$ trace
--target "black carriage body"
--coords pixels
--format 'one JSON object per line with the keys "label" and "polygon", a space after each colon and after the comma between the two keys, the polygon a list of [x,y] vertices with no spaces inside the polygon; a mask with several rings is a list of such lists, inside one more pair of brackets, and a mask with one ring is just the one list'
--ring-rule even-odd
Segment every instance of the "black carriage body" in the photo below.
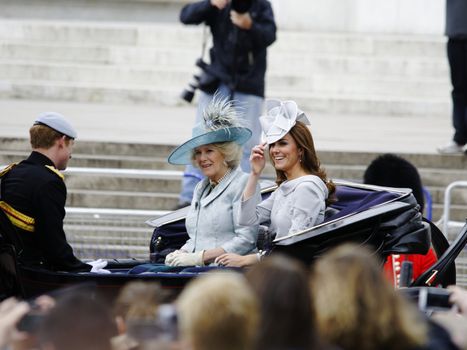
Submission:
{"label": "black carriage body", "polygon": [[[430,246],[430,229],[429,224],[423,222],[418,205],[413,196],[410,189],[398,189],[356,184],[347,182],[337,182],[336,193],[337,201],[328,208],[324,222],[309,229],[277,239],[273,242],[272,253],[279,252],[295,257],[306,263],[310,263],[318,256],[331,247],[344,242],[354,242],[368,245],[380,254],[382,258],[390,254],[426,254]],[[147,222],[156,227],[151,240],[150,250],[155,262],[160,260],[166,253],[181,247],[184,242],[180,243],[180,238],[189,239],[184,225],[187,208],[183,212],[175,213]],[[263,198],[267,197],[276,187],[263,188]]]}
{"label": "black carriage body", "polygon": [[[345,241],[351,241],[372,246],[382,256],[393,253],[426,253],[430,245],[430,225],[423,222],[410,190],[386,188],[349,183],[337,182],[337,200],[328,211],[325,222],[308,230],[277,239],[273,243],[272,253],[279,252],[291,255],[309,263],[328,249]],[[133,280],[144,280],[159,281],[163,287],[181,290],[190,279],[198,275],[197,270],[179,273],[162,273],[130,274],[126,273],[133,267],[148,261],[127,260],[123,261],[119,260],[109,261],[108,267],[113,274],[104,275],[88,273],[54,272],[23,267],[16,260],[14,243],[7,237],[13,233],[7,231],[15,228],[8,222],[3,221],[0,214],[0,232],[2,236],[0,242],[0,272],[2,280],[10,282],[1,284],[4,294],[13,294],[31,297],[51,290],[78,283],[87,282],[94,283],[98,289],[110,296],[115,296],[122,285]],[[155,228],[150,244],[150,251],[153,258],[161,257],[169,250],[179,248],[187,238],[184,222],[188,208],[184,208],[159,218],[147,222]],[[275,188],[271,187],[263,189],[263,196],[270,194]]]}

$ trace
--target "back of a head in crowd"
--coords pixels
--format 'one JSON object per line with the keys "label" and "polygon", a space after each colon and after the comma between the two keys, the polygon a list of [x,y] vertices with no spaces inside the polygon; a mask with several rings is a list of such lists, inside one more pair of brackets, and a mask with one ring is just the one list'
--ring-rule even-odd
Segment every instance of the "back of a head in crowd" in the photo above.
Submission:
{"label": "back of a head in crowd", "polygon": [[45,317],[40,327],[39,334],[39,340],[42,349],[65,350],[111,350],[111,338],[116,335],[116,330],[115,325],[111,316],[110,308],[105,303],[86,293],[77,292],[63,295],[59,298],[56,304]]}
{"label": "back of a head in crowd", "polygon": [[312,292],[316,311],[317,327],[324,340],[344,350],[359,349],[363,350],[380,349],[393,350],[414,349],[424,345],[427,340],[427,327],[415,306],[411,304],[395,291],[393,287],[385,277],[380,265],[373,252],[366,248],[355,244],[345,244],[331,250],[315,262],[312,278]]}
{"label": "back of a head in crowd", "polygon": [[191,350],[252,350],[258,322],[258,309],[256,297],[245,279],[241,274],[232,272],[216,272],[207,274],[197,278],[186,287],[180,295],[177,301],[178,317],[182,342],[186,343]]}
{"label": "back of a head in crowd", "polygon": [[48,149],[52,147],[57,139],[65,136],[67,142],[76,138],[77,136],[77,132],[73,127],[61,114],[54,112],[45,112],[38,115],[29,131],[30,135],[30,141],[32,148],[36,149],[40,148],[44,149]]}
{"label": "back of a head in crowd", "polygon": [[278,349],[315,349],[317,344],[317,333],[315,329],[315,310],[311,302],[308,272],[301,263],[285,256],[275,255],[266,258],[246,272],[246,277],[256,294],[260,305],[260,322],[257,340],[256,349],[267,349],[271,350]]}
{"label": "back of a head in crowd", "polygon": [[366,170],[363,179],[365,184],[412,189],[415,198],[420,206],[420,211],[423,212],[424,206],[424,198],[422,182],[419,173],[414,165],[405,159],[393,154],[383,154],[372,161]]}
{"label": "back of a head in crowd", "polygon": [[114,304],[114,315],[117,317],[121,317],[125,320],[130,319],[139,319],[154,318],[156,314],[158,306],[163,303],[166,296],[159,283],[153,282],[134,281],[126,284],[120,291]]}

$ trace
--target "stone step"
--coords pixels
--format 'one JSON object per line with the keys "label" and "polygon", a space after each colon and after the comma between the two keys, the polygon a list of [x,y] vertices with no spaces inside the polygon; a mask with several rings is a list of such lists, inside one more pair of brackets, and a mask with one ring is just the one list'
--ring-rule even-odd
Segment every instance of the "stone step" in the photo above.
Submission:
{"label": "stone step", "polygon": [[[452,204],[461,205],[467,205],[467,189],[460,188],[455,190],[451,193],[451,202]],[[432,202],[435,203],[443,204],[444,202],[444,196],[446,187],[441,187],[436,186],[432,187],[427,187],[428,191],[429,191],[432,198]]]}
{"label": "stone step", "polygon": [[70,189],[68,193],[66,205],[70,207],[103,208],[130,209],[155,210],[169,210],[175,207],[178,202],[178,193],[147,192],[127,191],[86,190],[78,190]]}
{"label": "stone step", "polygon": [[[102,22],[16,20],[1,19],[0,24],[0,39],[11,41],[31,43],[94,45],[99,44],[114,46],[135,46],[163,48],[181,46],[200,50],[202,38],[202,27],[162,23],[122,23]],[[285,52],[306,52],[320,54],[324,53],[372,56],[386,56],[390,55],[422,57],[445,57],[445,40],[444,36],[420,35],[382,35],[342,33],[331,33],[285,30],[279,30],[277,40],[270,49]]]}
{"label": "stone step", "polygon": [[75,255],[80,259],[95,259],[99,258],[106,259],[115,259],[132,258],[145,260],[149,260],[149,251],[148,247],[138,246],[132,246],[126,245],[124,246],[116,244],[115,245],[109,244],[103,244],[97,246],[93,244],[83,243],[78,243],[70,242],[70,244],[73,248]]}
{"label": "stone step", "polygon": [[109,208],[93,208],[71,207],[66,207],[66,214],[64,222],[65,228],[74,231],[82,232],[84,229],[87,233],[95,231],[97,235],[101,232],[112,232],[113,236],[119,234],[124,235],[130,232],[132,234],[139,234],[153,229],[145,222],[159,217],[168,213],[170,211],[153,211],[121,210]]}
{"label": "stone step", "polygon": [[[467,217],[467,205],[463,204],[465,205],[453,205],[451,206],[450,215],[450,220],[453,221],[464,221]],[[442,217],[443,211],[443,205],[435,203],[433,206],[433,213],[432,217],[433,217],[432,221],[436,222],[437,221]]]}
{"label": "stone step", "polygon": [[[137,67],[155,70],[161,67],[168,66],[187,75],[192,74],[196,71],[194,63],[200,54],[198,49],[179,47],[173,45],[169,47],[148,47],[100,44],[96,45],[83,44],[78,45],[47,43],[15,42],[0,39],[0,59],[5,65],[13,63],[24,65],[29,63],[40,64],[61,64],[86,65],[93,64],[103,67]],[[382,80],[386,77],[396,77],[400,80],[436,78],[446,82],[449,76],[449,70],[446,58],[429,56],[423,57],[403,55],[383,56],[357,55],[350,53],[331,53],[300,51],[281,51],[279,46],[272,46],[268,58],[268,80],[279,74],[295,75],[300,74],[313,77],[317,74],[324,76],[360,75],[370,77],[377,77]]]}
{"label": "stone step", "polygon": [[[123,169],[174,170],[183,171],[185,167],[172,165],[167,162],[167,157],[165,154],[160,157],[152,157],[125,155],[93,155],[74,153],[72,159],[69,164],[71,168],[80,167],[89,167]],[[436,165],[435,161],[439,162],[440,166],[445,162],[443,158],[448,158],[454,163],[452,168],[418,167],[423,183],[427,186],[446,186],[453,181],[466,180],[466,169],[462,168],[466,163],[463,156],[449,156],[427,155],[425,159],[418,157],[421,161],[420,163]],[[322,163],[328,174],[331,178],[352,179],[362,181],[364,171],[371,160],[378,156],[378,153],[368,154],[368,157],[360,157],[356,154],[348,154],[347,159],[348,164],[330,163],[338,159],[332,155],[332,152],[320,152]],[[0,164],[8,164],[20,161],[29,155],[30,151],[20,151],[0,150]],[[268,163],[267,174],[269,175],[273,174],[272,169]],[[403,155],[407,160],[410,156]]]}
{"label": "stone step", "polygon": [[[92,190],[96,190],[138,192],[142,192],[179,193],[181,188],[181,176],[173,179],[171,174],[169,179],[153,178],[123,177],[111,176],[67,175],[65,179],[68,189],[77,192]],[[422,175],[422,180],[431,195],[433,203],[444,203],[444,196],[445,190],[448,184],[459,179],[452,180],[443,185],[428,185],[424,180]],[[335,176],[334,172],[328,172],[329,178],[357,182],[362,182],[362,177],[356,177],[352,169],[340,169],[339,176]],[[467,189],[460,188],[453,191],[451,199],[452,203],[463,205],[467,204]],[[274,178],[273,171],[262,174],[272,179]],[[364,173],[359,171],[358,174]]]}
{"label": "stone step", "polygon": [[[147,163],[156,162],[161,159],[165,159],[175,147],[175,145],[164,145],[153,143],[104,142],[84,140],[79,139],[74,146],[73,158],[70,162],[70,166],[75,166],[73,162],[75,159],[83,159],[95,157],[96,160],[103,159],[108,159],[135,160],[136,165],[139,162]],[[467,175],[467,157],[460,155],[445,155],[430,153],[401,153],[400,155],[412,163],[418,168],[434,168],[450,170],[465,170]],[[381,154],[378,152],[348,152],[321,150],[318,149],[318,155],[323,165],[328,166],[332,165],[351,166],[367,165],[375,158]],[[4,157],[11,153],[17,156],[15,159],[20,160],[31,152],[29,142],[26,138],[4,137],[0,137],[0,157]],[[6,164],[10,162],[2,162]],[[149,169],[152,167],[144,167]]]}
{"label": "stone step", "polygon": [[[49,99],[80,102],[111,103],[156,103],[163,106],[180,106],[184,103],[179,96],[183,87],[177,89],[168,87],[162,88],[144,86],[114,85],[98,85],[90,86],[85,83],[38,81],[28,80],[30,81],[13,81],[0,86],[0,98]],[[271,98],[294,99],[304,110],[312,110],[318,113],[372,115],[376,117],[380,115],[403,116],[442,116],[450,114],[450,100],[446,98],[430,98],[429,100],[422,98],[399,97],[397,98],[384,95],[368,94],[338,94],[312,93],[303,91],[279,90],[273,90],[267,89],[267,96]]]}
{"label": "stone step", "polygon": [[[166,157],[176,147],[173,145],[169,145],[153,143],[139,143],[117,142],[105,142],[85,140],[78,139],[73,149],[73,158],[82,154],[88,156],[95,155],[103,157],[119,157],[123,156],[142,157],[147,157],[151,158],[161,156]],[[0,150],[5,151],[22,151],[28,154],[31,148],[28,139],[11,137],[0,137]]]}
{"label": "stone step", "polygon": [[[167,157],[147,157],[131,156],[109,155],[92,155],[73,153],[73,157],[69,164],[70,167],[99,168],[132,169],[165,170],[183,170],[184,166],[178,166],[172,165],[167,162]],[[4,151],[0,150],[0,164],[8,164],[21,161],[22,160],[29,156],[30,151]]]}
{"label": "stone step", "polygon": [[77,244],[89,244],[97,246],[104,245],[134,246],[146,248],[146,250],[149,250],[150,237],[136,237],[132,236],[122,237],[117,237],[109,235],[103,235],[97,236],[92,234],[88,235],[82,234],[83,235],[72,234],[66,237],[70,237],[69,241],[76,245]]}
{"label": "stone step", "polygon": [[136,178],[124,178],[108,176],[67,176],[66,179],[67,189],[75,191],[101,190],[125,192],[147,192],[172,193],[179,193],[181,189],[181,178],[173,180],[156,179],[146,178],[148,179]]}
{"label": "stone step", "polygon": [[[429,168],[450,169],[463,170],[467,171],[467,158],[463,155],[455,155],[427,154],[401,153],[400,155],[412,163],[418,168]],[[346,152],[324,151],[318,150],[318,156],[323,164],[352,165],[370,164],[373,159],[381,154],[377,152]]]}
{"label": "stone step", "polygon": [[[136,88],[155,88],[164,87],[182,90],[191,79],[192,71],[190,66],[180,67],[154,65],[145,67],[126,64],[118,65],[108,65],[15,61],[0,61],[0,75],[5,82],[42,81],[62,83],[71,82],[92,87],[96,85],[106,85],[110,84],[134,86]],[[431,96],[439,98],[449,98],[450,85],[447,74],[437,78],[415,77],[411,79],[405,75],[394,77],[385,72],[382,76],[383,71],[367,74],[358,72],[354,73],[335,71],[331,64],[328,72],[318,69],[307,71],[288,72],[283,70],[269,70],[267,77],[268,88],[272,91],[277,90],[284,86],[290,87],[289,91],[316,93],[369,94],[399,97],[408,97]]]}
{"label": "stone step", "polygon": [[116,240],[123,240],[128,238],[138,240],[145,240],[149,242],[153,231],[153,228],[147,225],[144,227],[133,226],[129,227],[121,226],[103,225],[102,223],[91,220],[86,223],[82,224],[77,223],[73,224],[66,223],[64,227],[68,238],[77,238],[85,236],[88,237],[111,237]]}
{"label": "stone step", "polygon": [[[68,193],[67,206],[97,208],[137,209],[148,210],[169,210],[175,207],[178,201],[178,192],[174,193],[148,192],[124,191],[92,190],[69,189]],[[465,191],[461,194],[455,195],[452,202],[450,214],[451,220],[458,221],[464,221],[467,215],[467,203],[465,199]],[[432,212],[433,221],[437,221],[442,216],[443,210],[443,204],[437,201],[433,201]],[[442,198],[441,195],[437,196]]]}
{"label": "stone step", "polygon": [[[422,168],[418,167],[418,169],[423,185],[427,187],[437,186],[438,187],[445,187],[455,181],[467,180],[467,174],[465,170],[459,169],[448,169],[426,168]],[[360,182],[363,181],[363,175],[368,165],[348,165],[330,164],[322,163],[327,172],[329,178],[344,179]]]}

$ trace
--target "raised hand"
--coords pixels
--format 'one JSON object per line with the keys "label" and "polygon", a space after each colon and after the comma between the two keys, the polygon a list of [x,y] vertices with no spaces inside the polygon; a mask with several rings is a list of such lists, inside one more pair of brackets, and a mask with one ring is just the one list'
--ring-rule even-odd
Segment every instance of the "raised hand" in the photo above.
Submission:
{"label": "raised hand", "polygon": [[233,24],[241,29],[247,30],[251,29],[252,25],[253,25],[253,21],[249,13],[247,12],[242,14],[233,10],[231,11],[230,12],[230,18]]}
{"label": "raised hand", "polygon": [[267,144],[265,142],[261,144],[253,147],[251,151],[250,157],[250,161],[251,171],[254,175],[260,175],[262,172],[265,166],[266,161],[264,153],[266,149]]}
{"label": "raised hand", "polygon": [[225,8],[229,2],[229,0],[210,0],[212,6],[213,6],[221,10]]}

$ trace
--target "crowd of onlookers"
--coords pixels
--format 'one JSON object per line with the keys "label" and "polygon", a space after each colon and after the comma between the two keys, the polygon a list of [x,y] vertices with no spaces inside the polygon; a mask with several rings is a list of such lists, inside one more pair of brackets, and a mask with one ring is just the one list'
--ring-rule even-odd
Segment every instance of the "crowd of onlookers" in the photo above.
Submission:
{"label": "crowd of onlookers", "polygon": [[121,289],[110,305],[110,298],[100,298],[93,286],[84,285],[63,290],[50,296],[42,296],[31,302],[6,299],[0,305],[0,345],[2,349],[31,349],[72,350],[77,349],[122,350],[126,349],[197,350],[225,349],[240,350],[279,349],[283,350],[330,349],[467,349],[467,291],[459,287],[451,288],[450,302],[453,306],[430,317],[418,310],[416,305],[396,289],[385,276],[381,267],[382,262],[373,252],[357,245],[345,244],[330,251],[316,261],[310,269],[291,258],[274,254],[242,273],[226,270],[204,274],[190,282],[179,295],[160,287],[157,282],[132,281]]}

